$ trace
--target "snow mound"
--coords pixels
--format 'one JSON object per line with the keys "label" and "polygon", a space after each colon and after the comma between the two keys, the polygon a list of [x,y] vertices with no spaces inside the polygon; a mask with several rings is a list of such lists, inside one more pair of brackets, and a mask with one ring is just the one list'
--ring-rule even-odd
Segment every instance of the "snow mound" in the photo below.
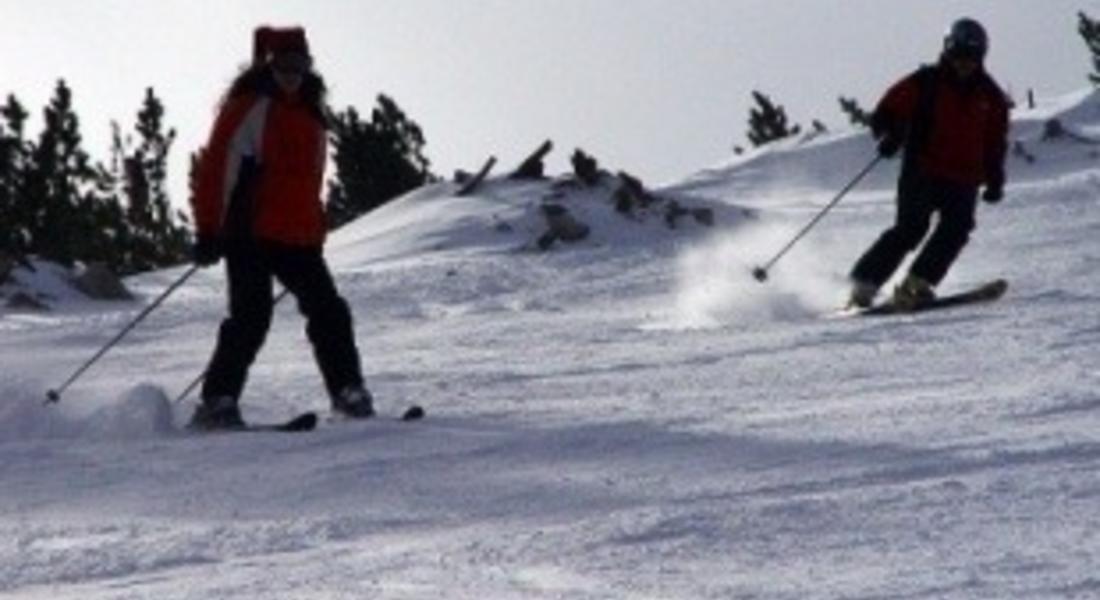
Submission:
{"label": "snow mound", "polygon": [[626,248],[660,243],[731,226],[745,219],[748,211],[724,203],[678,194],[643,191],[641,199],[626,208],[622,198],[623,179],[606,173],[593,185],[586,187],[570,176],[555,179],[521,180],[502,178],[489,179],[468,196],[457,196],[458,185],[447,183],[428,185],[381,207],[336,232],[326,248],[335,266],[352,269],[370,263],[414,258],[420,262],[448,253],[505,253],[574,247],[569,242],[543,243],[548,229],[548,214],[563,210],[590,230],[575,247],[621,246]]}
{"label": "snow mound", "polygon": [[128,391],[118,402],[99,409],[88,418],[84,425],[85,434],[97,437],[112,438],[140,438],[166,434],[175,430],[171,403],[164,389],[153,384],[141,384]]}
{"label": "snow mound", "polygon": [[162,388],[148,384],[141,384],[126,392],[118,400],[85,415],[78,414],[78,409],[66,404],[46,404],[43,398],[28,397],[29,385],[1,392],[8,401],[0,405],[0,437],[6,441],[26,441],[39,439],[76,438],[119,440],[147,438],[172,433],[175,429],[170,400]]}

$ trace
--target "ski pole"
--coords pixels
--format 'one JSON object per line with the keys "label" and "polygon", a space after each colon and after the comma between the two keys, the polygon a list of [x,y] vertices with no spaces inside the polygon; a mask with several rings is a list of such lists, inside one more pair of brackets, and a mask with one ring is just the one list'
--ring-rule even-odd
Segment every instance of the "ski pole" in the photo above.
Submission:
{"label": "ski pole", "polygon": [[[178,395],[174,401],[174,403],[179,403],[186,399],[206,378],[207,372],[204,370]],[[289,289],[283,289],[273,302],[273,306],[277,306],[289,293]]]}
{"label": "ski pole", "polygon": [[832,201],[828,204],[781,250],[763,266],[758,266],[752,270],[753,277],[762,283],[768,279],[768,271],[804,236],[834,207],[883,159],[882,155],[876,154],[875,158],[854,177],[836,196]]}
{"label": "ski pole", "polygon": [[59,388],[48,390],[46,404],[60,402],[61,394],[87,370],[122,339],[128,333],[142,321],[176,290],[181,286],[200,268],[197,264],[187,270],[183,275],[172,284],[155,300],[127,325],[109,342],[105,345],[93,356],[70,376]]}

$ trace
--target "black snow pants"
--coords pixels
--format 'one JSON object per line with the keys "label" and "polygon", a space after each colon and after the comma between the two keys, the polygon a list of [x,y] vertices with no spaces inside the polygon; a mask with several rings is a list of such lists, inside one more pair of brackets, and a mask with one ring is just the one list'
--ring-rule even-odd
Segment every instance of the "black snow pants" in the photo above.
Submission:
{"label": "black snow pants", "polygon": [[932,234],[910,267],[910,273],[935,286],[940,283],[969,240],[969,236],[974,227],[978,187],[924,177],[903,177],[898,189],[896,222],[893,227],[884,232],[856,264],[851,274],[853,280],[881,286],[890,278],[910,252],[918,248],[928,233],[933,215],[938,215],[938,221]]}
{"label": "black snow pants", "polygon": [[352,317],[347,303],[338,293],[320,248],[290,246],[264,241],[241,240],[228,242],[225,255],[229,290],[229,315],[220,326],[216,348],[207,370],[201,397],[207,399],[227,396],[238,399],[246,382],[248,370],[264,342],[271,323],[273,311],[273,277],[296,297],[299,309],[306,319],[306,332],[328,392],[332,397],[348,385],[363,385],[359,353],[354,340]]}

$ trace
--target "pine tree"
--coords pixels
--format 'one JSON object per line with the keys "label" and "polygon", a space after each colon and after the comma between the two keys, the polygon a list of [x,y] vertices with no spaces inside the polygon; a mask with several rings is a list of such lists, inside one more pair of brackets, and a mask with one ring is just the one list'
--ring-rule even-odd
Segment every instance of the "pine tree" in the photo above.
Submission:
{"label": "pine tree", "polygon": [[25,128],[29,113],[13,95],[9,95],[6,103],[0,110],[6,129],[5,137],[6,145],[4,160],[6,167],[3,184],[8,201],[9,211],[5,220],[11,224],[0,232],[6,239],[5,245],[11,253],[17,256],[28,254],[31,249],[33,237],[31,225],[37,208],[28,191],[28,174],[32,160],[32,146],[27,139]]}
{"label": "pine tree", "polygon": [[24,254],[27,248],[29,235],[24,226],[27,204],[22,201],[21,190],[22,185],[21,180],[27,159],[28,146],[25,139],[24,126],[28,113],[13,95],[9,95],[7,102],[0,110],[0,117],[4,118],[0,126],[0,253],[12,256]]}
{"label": "pine tree", "polygon": [[119,124],[112,121],[112,140],[110,161],[102,168],[109,183],[108,190],[117,205],[126,207],[119,216],[119,222],[112,230],[120,255],[115,269],[122,273],[133,273],[186,261],[190,238],[187,229],[176,222],[185,223],[188,218],[178,211],[173,212],[167,191],[167,159],[176,135],[174,128],[164,132],[163,120],[164,108],[152,88],[148,88],[141,109],[138,113],[133,135],[123,135]]}
{"label": "pine tree", "polygon": [[789,125],[785,109],[780,105],[773,103],[769,97],[757,91],[753,91],[752,94],[757,106],[750,110],[748,137],[753,146],[758,147],[799,133],[801,127]]}
{"label": "pine tree", "polygon": [[363,121],[354,107],[348,107],[344,112],[333,115],[330,137],[334,149],[335,179],[330,182],[328,197],[329,227],[336,228],[371,210],[413,189],[433,180],[428,159],[424,156],[425,140],[421,128],[408,117],[391,98],[380,94],[377,107],[373,109],[370,122]]}
{"label": "pine tree", "polygon": [[31,235],[31,250],[44,257],[67,265],[72,264],[85,248],[98,246],[87,238],[95,233],[86,230],[94,222],[85,211],[88,199],[84,194],[96,175],[83,148],[78,118],[73,109],[71,91],[61,79],[56,86],[54,95],[44,111],[44,128],[31,152],[31,163],[26,174],[25,200],[35,206],[28,225]]}
{"label": "pine tree", "polygon": [[870,127],[871,115],[862,108],[856,99],[852,98],[848,98],[841,96],[839,99],[841,109],[849,118],[850,122],[854,125],[862,127]]}
{"label": "pine tree", "polygon": [[147,260],[150,266],[163,266],[186,261],[189,240],[187,230],[182,226],[176,224],[176,218],[185,223],[188,218],[180,211],[173,212],[167,190],[167,164],[169,153],[177,135],[175,128],[165,131],[163,120],[165,112],[163,104],[157,97],[152,88],[148,88],[142,107],[137,116],[136,131],[139,141],[136,151],[124,161],[127,197],[129,201],[129,222],[136,232],[148,241],[149,246],[142,258]]}
{"label": "pine tree", "polygon": [[1095,85],[1100,85],[1100,21],[1091,19],[1084,11],[1078,13],[1079,19],[1078,30],[1089,50],[1091,55],[1094,71],[1089,74],[1089,80]]}
{"label": "pine tree", "polygon": [[29,207],[23,223],[29,235],[28,251],[65,265],[71,265],[77,261],[89,262],[100,261],[112,266],[119,265],[119,250],[116,241],[120,226],[124,221],[117,199],[105,193],[110,187],[102,169],[94,167],[83,148],[78,119],[73,107],[71,91],[62,79],[44,112],[44,127],[36,143],[31,144],[21,179],[21,201]]}

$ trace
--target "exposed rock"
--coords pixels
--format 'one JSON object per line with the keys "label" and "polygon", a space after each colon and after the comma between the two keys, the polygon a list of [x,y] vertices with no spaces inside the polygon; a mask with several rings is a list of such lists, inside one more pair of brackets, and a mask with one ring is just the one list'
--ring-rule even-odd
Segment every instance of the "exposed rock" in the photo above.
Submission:
{"label": "exposed rock", "polygon": [[519,167],[514,171],[510,178],[515,179],[545,179],[545,171],[543,160],[553,149],[553,144],[551,140],[547,140],[531,155],[521,163]]}
{"label": "exposed rock", "polygon": [[684,208],[677,202],[673,200],[668,202],[665,209],[665,221],[669,228],[675,229],[680,218],[691,214],[690,211]]}
{"label": "exposed rock", "polygon": [[10,297],[6,303],[7,308],[15,309],[44,310],[49,310],[48,306],[40,300],[23,291],[17,291]]}
{"label": "exposed rock", "polygon": [[599,184],[600,174],[597,160],[584,152],[583,150],[577,149],[572,156],[571,160],[575,175],[579,181],[588,186],[594,186]]}
{"label": "exposed rock", "polygon": [[132,300],[133,296],[125,287],[117,276],[103,263],[92,263],[87,265],[81,274],[72,280],[73,286],[90,298],[100,300]]}
{"label": "exposed rock", "polygon": [[558,204],[547,204],[542,206],[542,212],[549,229],[538,239],[537,243],[540,249],[545,250],[559,240],[566,242],[575,242],[587,238],[591,231],[590,227],[576,219],[565,207]]}
{"label": "exposed rock", "polygon": [[1087,145],[1100,145],[1100,140],[1073,130],[1067,127],[1059,119],[1050,119],[1044,123],[1043,141],[1058,140],[1056,139],[1067,138],[1075,142]]}
{"label": "exposed rock", "polygon": [[456,193],[457,196],[464,196],[473,192],[486,178],[493,168],[496,162],[495,156],[490,156],[483,165],[477,174],[471,175],[462,171],[456,172],[456,182],[462,186]]}
{"label": "exposed rock", "polygon": [[696,222],[704,226],[711,227],[716,223],[714,210],[710,208],[691,208],[691,213]]}
{"label": "exposed rock", "polygon": [[1065,136],[1066,132],[1065,128],[1061,121],[1057,119],[1050,119],[1044,123],[1044,129],[1042,139],[1047,141],[1060,138]]}

